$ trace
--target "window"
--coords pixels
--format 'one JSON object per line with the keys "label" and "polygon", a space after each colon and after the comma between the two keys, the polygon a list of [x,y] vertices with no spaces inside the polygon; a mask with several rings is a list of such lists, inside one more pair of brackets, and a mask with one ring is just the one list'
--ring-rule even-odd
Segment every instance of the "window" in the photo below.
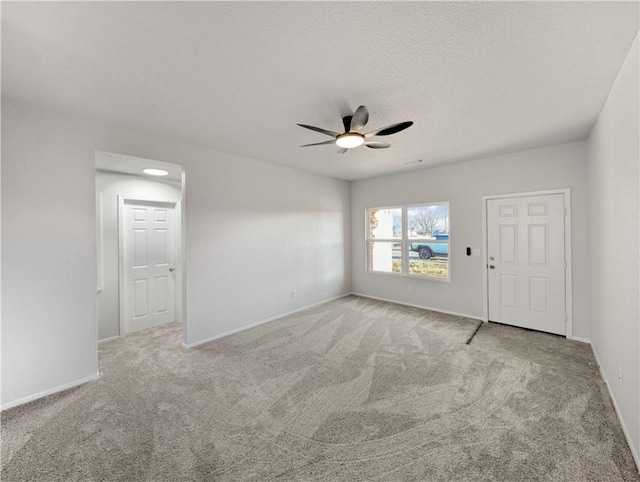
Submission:
{"label": "window", "polygon": [[373,272],[394,273],[422,277],[449,280],[449,245],[450,241],[449,226],[449,203],[444,202],[428,204],[367,209],[367,235],[368,271]]}

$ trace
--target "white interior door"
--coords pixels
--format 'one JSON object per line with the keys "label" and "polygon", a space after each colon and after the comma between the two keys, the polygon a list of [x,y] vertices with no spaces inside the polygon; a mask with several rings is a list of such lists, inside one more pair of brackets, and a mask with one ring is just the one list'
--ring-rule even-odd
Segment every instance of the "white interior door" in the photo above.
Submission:
{"label": "white interior door", "polygon": [[148,203],[130,202],[125,200],[122,206],[122,261],[121,265],[123,270],[121,295],[124,334],[176,321],[176,275],[175,268],[177,241],[175,206],[167,203]]}
{"label": "white interior door", "polygon": [[566,284],[565,263],[565,207],[563,193],[487,200],[487,236],[489,320],[561,335],[566,335],[566,307],[565,288]]}

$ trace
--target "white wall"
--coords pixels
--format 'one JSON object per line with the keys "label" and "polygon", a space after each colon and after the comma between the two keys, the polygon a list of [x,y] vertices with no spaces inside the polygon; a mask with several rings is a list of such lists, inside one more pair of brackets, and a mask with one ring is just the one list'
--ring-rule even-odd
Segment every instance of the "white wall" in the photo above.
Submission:
{"label": "white wall", "polygon": [[3,99],[2,104],[2,261],[2,406],[95,376],[98,369],[96,343],[97,333],[95,301],[95,201],[93,149],[84,124],[66,125],[53,117],[22,109]]}
{"label": "white wall", "polygon": [[[602,260],[592,272],[592,344],[628,435],[635,449],[636,459],[640,465],[640,311],[639,260],[640,183],[639,120],[639,43],[637,37],[620,71],[589,140],[589,170],[592,225],[591,237],[592,259]],[[623,370],[622,383],[617,379],[615,359]]]}
{"label": "white wall", "polygon": [[[31,106],[4,98],[2,102],[2,237],[2,403],[4,407],[43,392],[66,386],[97,374],[95,199],[95,150],[113,152],[184,165],[185,173],[187,343],[194,343],[225,332],[349,292],[350,288],[349,183],[192,145]],[[295,300],[291,296],[291,289],[298,291]]]}
{"label": "white wall", "polygon": [[[118,196],[136,199],[154,200],[156,199],[179,202],[182,197],[181,182],[150,179],[131,175],[105,171],[96,171],[96,192],[102,195],[102,289],[98,294],[98,340],[103,340],[119,336],[119,259],[118,255],[119,245],[118,220]],[[181,317],[181,304],[177,303],[176,308],[177,317]],[[179,226],[180,220],[179,211],[177,221]],[[180,287],[176,286],[180,293]]]}
{"label": "white wall", "polygon": [[[186,199],[188,316],[187,343],[194,343],[248,324],[350,292],[350,236],[349,183],[275,165],[227,155],[205,159],[199,164],[187,163]],[[292,300],[291,291],[296,290],[296,298]]]}
{"label": "white wall", "polygon": [[[367,295],[482,318],[483,314],[483,276],[482,257],[466,256],[466,246],[482,248],[482,195],[535,191],[558,188],[571,188],[572,203],[573,267],[573,336],[589,339],[590,334],[589,299],[588,217],[587,196],[586,142],[582,141],[484,159],[431,168],[352,183],[352,267],[353,291]],[[451,261],[451,283],[393,275],[366,272],[365,255],[365,208],[391,205],[450,201]]]}

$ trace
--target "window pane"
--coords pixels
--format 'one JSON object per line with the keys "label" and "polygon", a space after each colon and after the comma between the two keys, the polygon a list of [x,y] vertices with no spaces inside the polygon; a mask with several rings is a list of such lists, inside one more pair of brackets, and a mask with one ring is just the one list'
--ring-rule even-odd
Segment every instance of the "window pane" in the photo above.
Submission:
{"label": "window pane", "polygon": [[433,238],[440,237],[449,233],[449,224],[448,203],[418,206],[409,206],[407,210],[408,216],[408,235],[409,239],[426,238]]}
{"label": "window pane", "polygon": [[402,239],[402,208],[386,208],[384,209],[369,209],[369,239]]}
{"label": "window pane", "polygon": [[409,263],[409,274],[413,275],[422,276],[445,279],[449,279],[449,265],[448,258],[440,257],[434,257],[428,260],[411,257]]}
{"label": "window pane", "polygon": [[409,274],[413,275],[445,279],[449,279],[449,208],[448,203],[429,205],[407,207],[409,248]]}
{"label": "window pane", "polygon": [[401,243],[389,242],[377,242],[375,241],[370,243],[370,251],[371,271],[388,272],[401,273],[402,269],[401,248]]}

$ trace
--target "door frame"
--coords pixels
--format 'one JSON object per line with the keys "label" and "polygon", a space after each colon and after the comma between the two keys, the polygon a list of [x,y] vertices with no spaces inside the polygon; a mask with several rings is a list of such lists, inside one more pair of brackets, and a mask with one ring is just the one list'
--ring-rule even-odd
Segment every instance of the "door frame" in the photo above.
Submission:
{"label": "door frame", "polygon": [[572,249],[571,222],[571,188],[561,188],[548,190],[490,195],[482,196],[482,235],[483,245],[482,249],[483,257],[483,322],[489,322],[489,301],[488,278],[489,274],[487,253],[488,245],[488,229],[487,224],[488,220],[487,207],[489,200],[504,199],[545,195],[562,194],[564,198],[565,213],[564,222],[565,287],[565,307],[567,318],[565,328],[566,328],[565,335],[566,339],[574,339],[573,334],[572,311],[572,258],[571,253]]}
{"label": "door frame", "polygon": [[184,268],[185,264],[183,262],[185,253],[184,236],[184,214],[182,211],[182,200],[179,201],[161,198],[151,199],[117,195],[118,208],[117,212],[118,220],[118,289],[119,337],[125,336],[125,329],[124,325],[125,321],[124,296],[124,258],[123,254],[124,250],[124,208],[126,203],[136,204],[163,205],[172,207],[179,218],[175,225],[177,229],[176,238],[176,256],[175,265],[176,281],[175,288],[176,296],[175,305],[176,321],[183,322],[186,320],[185,313],[186,305],[184,295]]}

